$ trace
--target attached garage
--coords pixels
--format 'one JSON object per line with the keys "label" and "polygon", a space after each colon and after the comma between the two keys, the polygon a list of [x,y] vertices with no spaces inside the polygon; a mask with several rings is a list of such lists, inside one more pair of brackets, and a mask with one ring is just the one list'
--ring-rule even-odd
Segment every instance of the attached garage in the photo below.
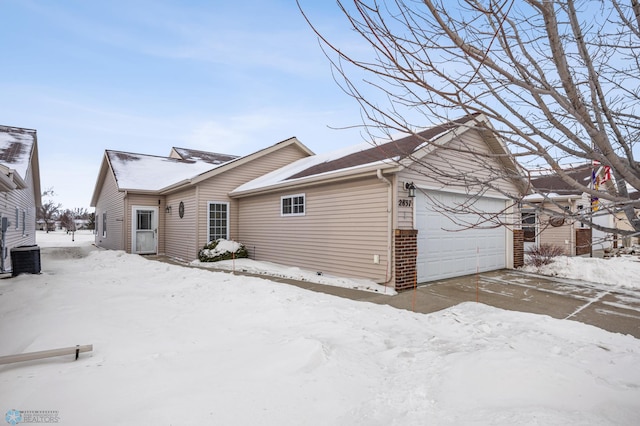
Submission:
{"label": "attached garage", "polygon": [[[483,222],[478,215],[462,212],[460,206],[468,204],[468,195],[436,191],[418,191],[416,199],[416,222],[415,226],[418,231],[417,238],[417,279],[419,283],[505,268],[507,264],[507,229],[503,226],[492,228],[491,223],[473,227],[469,226]],[[489,213],[502,212],[505,208],[505,200],[494,198],[483,197],[474,201],[473,209]],[[448,206],[448,211],[444,214],[442,206]]]}

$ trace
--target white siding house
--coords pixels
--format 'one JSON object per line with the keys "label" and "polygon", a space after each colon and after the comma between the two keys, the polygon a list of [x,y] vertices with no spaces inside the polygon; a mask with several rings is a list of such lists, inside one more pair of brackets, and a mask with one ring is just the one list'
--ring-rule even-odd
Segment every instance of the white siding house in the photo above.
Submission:
{"label": "white siding house", "polygon": [[37,211],[41,206],[41,198],[40,177],[38,157],[37,136],[35,130],[6,126],[0,126],[0,223],[5,223],[0,232],[0,269],[2,273],[10,272],[12,268],[11,249],[23,246],[36,246],[36,221]]}

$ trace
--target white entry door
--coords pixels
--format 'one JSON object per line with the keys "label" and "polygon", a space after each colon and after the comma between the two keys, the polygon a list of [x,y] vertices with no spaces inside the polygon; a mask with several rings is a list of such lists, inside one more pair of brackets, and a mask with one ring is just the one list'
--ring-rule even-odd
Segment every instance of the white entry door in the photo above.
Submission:
{"label": "white entry door", "polygon": [[139,206],[132,207],[132,252],[138,254],[153,254],[157,253],[157,223],[158,211],[157,207]]}

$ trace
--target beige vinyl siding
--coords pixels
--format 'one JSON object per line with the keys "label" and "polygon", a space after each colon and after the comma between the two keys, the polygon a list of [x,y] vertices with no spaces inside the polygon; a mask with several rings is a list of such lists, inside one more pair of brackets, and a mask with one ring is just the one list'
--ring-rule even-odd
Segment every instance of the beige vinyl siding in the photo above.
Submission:
{"label": "beige vinyl siding", "polygon": [[398,176],[395,176],[395,183],[394,185],[396,197],[396,201],[393,202],[396,207],[396,223],[395,228],[400,229],[412,229],[414,225],[413,220],[415,198],[408,197],[408,191],[404,188],[405,183],[409,183],[414,181],[413,177],[407,176],[399,179]]}
{"label": "beige vinyl siding", "polygon": [[460,137],[451,141],[448,146],[453,149],[474,150],[478,155],[469,154],[449,149],[438,149],[428,154],[421,160],[399,174],[399,181],[412,181],[420,188],[436,189],[451,192],[476,194],[485,189],[478,186],[471,186],[464,176],[485,181],[489,181],[500,190],[490,190],[486,192],[485,196],[493,196],[504,197],[503,192],[518,194],[518,190],[513,180],[501,178],[505,174],[497,158],[485,155],[491,153],[489,148],[477,131],[469,130]]}
{"label": "beige vinyl siding", "polygon": [[[166,206],[172,207],[169,214],[163,209],[160,214],[165,216],[165,223],[164,234],[166,239],[165,250],[165,255],[175,258],[189,261],[197,258],[198,248],[195,240],[196,218],[196,192],[195,187],[191,189],[172,194],[166,197]],[[184,216],[180,219],[179,212],[179,206],[180,202],[184,202]]]}
{"label": "beige vinyl siding", "polygon": [[[476,194],[480,193],[484,196],[502,198],[507,198],[503,193],[518,194],[519,190],[512,180],[500,177],[503,172],[499,171],[501,166],[497,159],[482,155],[475,156],[471,154],[448,150],[436,150],[409,167],[398,173],[396,187],[398,200],[407,199],[407,192],[404,188],[404,182],[413,182],[419,190],[433,189],[448,192]],[[470,149],[481,154],[487,154],[491,152],[477,131],[466,131],[462,137],[451,141],[449,146],[453,148],[461,148]],[[399,229],[413,229],[413,207],[402,207],[398,206],[396,221]],[[499,190],[488,189],[485,193],[483,188],[466,185],[461,175],[470,174],[473,178],[491,181]]]}
{"label": "beige vinyl siding", "polygon": [[[4,271],[8,271],[12,269],[11,252],[11,248],[34,245],[37,243],[35,230],[36,214],[35,200],[33,184],[33,174],[30,166],[27,170],[27,176],[23,177],[27,186],[25,189],[18,189],[2,193],[3,202],[0,203],[0,212],[2,217],[7,217],[10,224],[5,235],[5,242],[6,252],[0,255],[7,255],[4,259]],[[16,220],[16,207],[17,209],[17,223]]]}
{"label": "beige vinyl siding", "polygon": [[228,193],[242,184],[307,156],[292,144],[271,153],[267,154],[205,181],[198,185],[198,194],[197,245],[198,249],[204,246],[208,241],[208,207],[210,202],[229,203],[229,227],[230,239],[238,239],[238,200],[228,198]]}
{"label": "beige vinyl siding", "polygon": [[[123,205],[124,193],[118,191],[117,185],[112,173],[107,173],[103,183],[95,210],[96,220],[96,236],[95,241],[96,245],[107,249],[120,250],[125,250],[124,235],[124,214]],[[106,211],[107,223],[107,232],[106,237],[103,237],[103,226],[102,215]]]}
{"label": "beige vinyl siding", "polygon": [[[573,235],[575,231],[575,227],[569,223],[556,227],[549,225],[550,214],[543,213],[538,214],[538,230],[539,234],[537,240],[539,244],[548,244],[562,248],[566,255],[575,255],[575,236]],[[546,208],[557,210],[561,214],[560,207],[547,205]]]}
{"label": "beige vinyl siding", "polygon": [[[355,181],[331,184],[244,198],[240,199],[240,220],[239,241],[245,244],[254,259],[264,261],[270,261],[336,275],[367,278],[379,282],[387,280],[386,272],[389,240],[387,207],[388,203],[388,187],[376,178],[372,177]],[[305,216],[281,216],[281,196],[305,194]],[[380,264],[374,264],[374,255],[380,256]]]}
{"label": "beige vinyl siding", "polygon": [[[125,211],[124,215],[125,245],[127,253],[132,253],[132,224],[131,220],[132,210],[134,206],[139,206],[158,207],[158,230],[164,229],[165,213],[165,206],[164,197],[156,195],[137,194],[129,192],[125,198]],[[162,232],[157,232],[156,234],[158,239],[157,244],[157,249],[158,253],[165,253],[165,238]]]}

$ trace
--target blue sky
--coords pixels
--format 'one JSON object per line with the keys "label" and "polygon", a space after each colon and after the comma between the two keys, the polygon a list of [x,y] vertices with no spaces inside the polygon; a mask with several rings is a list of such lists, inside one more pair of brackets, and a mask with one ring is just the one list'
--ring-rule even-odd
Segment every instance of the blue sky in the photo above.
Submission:
{"label": "blue sky", "polygon": [[[314,152],[320,153],[362,142],[359,129],[335,130],[329,128],[361,124],[359,106],[337,86],[315,36],[301,15],[294,0],[278,0],[231,2],[221,1],[112,0],[107,2],[62,0],[0,0],[0,53],[0,124],[37,129],[42,189],[53,187],[57,195],[54,199],[66,208],[88,207],[104,150],[109,149],[167,156],[172,146],[244,155],[295,135]],[[301,0],[304,10],[334,41],[351,42],[347,25],[334,1]]]}

